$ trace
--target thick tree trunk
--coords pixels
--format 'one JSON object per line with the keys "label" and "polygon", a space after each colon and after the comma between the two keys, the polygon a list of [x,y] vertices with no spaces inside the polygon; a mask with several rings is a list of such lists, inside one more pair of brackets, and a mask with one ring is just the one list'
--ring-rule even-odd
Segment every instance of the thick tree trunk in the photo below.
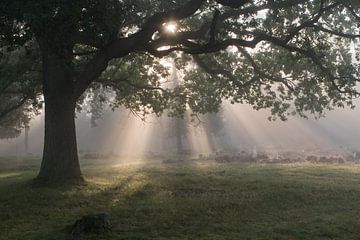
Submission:
{"label": "thick tree trunk", "polygon": [[39,180],[46,181],[76,181],[82,179],[78,157],[75,127],[75,103],[69,102],[70,100],[62,99],[58,101],[45,101],[45,131],[43,157],[41,167],[38,177]]}
{"label": "thick tree trunk", "polygon": [[75,114],[76,98],[74,94],[74,82],[71,71],[65,60],[55,57],[45,51],[43,53],[43,89],[45,104],[45,131],[43,155],[40,171],[36,180],[44,182],[64,182],[82,180],[81,172],[78,158],[77,149],[75,125]]}

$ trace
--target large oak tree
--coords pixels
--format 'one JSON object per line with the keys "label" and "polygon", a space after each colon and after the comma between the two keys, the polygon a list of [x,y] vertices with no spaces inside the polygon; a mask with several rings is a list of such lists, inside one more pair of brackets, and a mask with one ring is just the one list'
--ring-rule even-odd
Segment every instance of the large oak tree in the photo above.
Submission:
{"label": "large oak tree", "polygon": [[[42,64],[42,76],[41,89],[45,104],[45,139],[42,165],[38,176],[38,180],[49,181],[82,178],[78,159],[74,120],[77,103],[87,90],[101,86],[115,92],[110,101],[113,106],[123,105],[136,111],[161,113],[166,107],[174,114],[184,112],[188,107],[197,114],[216,110],[224,99],[237,103],[248,102],[256,108],[270,108],[273,115],[283,118],[294,113],[303,115],[309,112],[322,115],[324,110],[346,105],[352,106],[352,99],[357,96],[356,87],[360,70],[349,49],[351,45],[356,46],[360,16],[359,7],[356,0],[181,0],[165,1],[143,0],[2,0],[0,8],[0,37],[2,52],[27,46],[35,40]],[[161,82],[166,72],[159,59],[171,55],[184,76],[184,82],[173,90],[162,87]],[[174,32],[166,31],[166,24],[177,24]]]}

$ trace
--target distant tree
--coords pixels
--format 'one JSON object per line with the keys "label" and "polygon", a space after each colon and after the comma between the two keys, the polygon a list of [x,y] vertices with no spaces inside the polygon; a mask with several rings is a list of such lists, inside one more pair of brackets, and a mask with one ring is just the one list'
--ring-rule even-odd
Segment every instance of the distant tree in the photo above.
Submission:
{"label": "distant tree", "polygon": [[102,118],[103,115],[105,110],[105,106],[106,94],[110,93],[100,85],[95,88],[93,88],[91,94],[89,94],[90,96],[89,103],[88,101],[89,108],[88,112],[91,114],[90,121],[92,127],[96,127],[97,125],[98,120]]}
{"label": "distant tree", "polygon": [[214,113],[209,113],[205,114],[202,118],[202,124],[209,142],[211,149],[214,151],[218,150],[217,148],[222,146],[217,146],[224,133],[224,128],[225,126],[223,114],[223,110],[221,107],[218,112]]}
{"label": "distant tree", "polygon": [[[359,1],[351,0],[207,0],[169,1],[137,0],[83,0],[73,1],[3,0],[0,7],[0,42],[15,49],[36,40],[42,64],[41,90],[45,101],[45,138],[43,159],[38,179],[45,181],[82,179],[78,160],[74,118],[77,102],[93,84],[99,83],[114,90],[116,97],[112,103],[114,107],[121,105],[139,111],[161,113],[167,107],[173,113],[183,113],[187,108],[196,113],[215,112],[224,98],[234,103],[251,103],[256,109],[270,108],[273,115],[285,119],[288,115],[297,113],[303,115],[307,112],[322,115],[326,109],[347,105],[352,106],[352,99],[357,95],[355,88],[359,74],[359,66],[352,62],[349,47],[352,40],[360,37],[356,33],[360,19]],[[179,68],[185,73],[184,84],[172,90],[162,88],[161,81],[166,74],[159,58],[167,56],[175,52]]]}
{"label": "distant tree", "polygon": [[165,132],[164,137],[167,139],[175,139],[176,154],[181,155],[185,153],[185,146],[189,129],[188,130],[189,125],[189,121],[186,116],[182,117],[173,117],[171,118],[167,117],[166,119],[167,125],[167,129]]}
{"label": "distant tree", "polygon": [[[183,116],[172,116],[172,118],[168,118],[168,126],[167,137],[174,137],[176,141],[176,152],[179,156],[185,153],[184,145],[186,137],[188,134],[189,120],[186,114],[181,115]],[[171,59],[172,63],[171,72],[169,79],[168,85],[173,89],[178,88],[182,85],[182,82],[179,76],[178,71],[176,67],[174,59]]]}

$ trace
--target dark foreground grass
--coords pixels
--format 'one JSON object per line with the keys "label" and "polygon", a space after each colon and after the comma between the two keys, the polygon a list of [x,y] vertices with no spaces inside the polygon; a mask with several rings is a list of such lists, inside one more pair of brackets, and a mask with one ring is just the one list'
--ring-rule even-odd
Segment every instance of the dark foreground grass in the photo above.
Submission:
{"label": "dark foreground grass", "polygon": [[49,188],[34,186],[31,181],[36,175],[37,162],[33,160],[18,162],[13,165],[3,163],[11,161],[3,158],[0,173],[0,240],[41,239],[66,239],[64,228],[83,215],[106,210],[111,216],[112,232],[106,235],[89,237],[89,239],[246,239],[347,239],[360,239],[360,165],[269,165],[232,163],[190,162],[171,164],[163,164],[155,161],[144,163],[114,165],[109,163],[95,162],[83,163],[83,171],[88,183],[80,186]]}

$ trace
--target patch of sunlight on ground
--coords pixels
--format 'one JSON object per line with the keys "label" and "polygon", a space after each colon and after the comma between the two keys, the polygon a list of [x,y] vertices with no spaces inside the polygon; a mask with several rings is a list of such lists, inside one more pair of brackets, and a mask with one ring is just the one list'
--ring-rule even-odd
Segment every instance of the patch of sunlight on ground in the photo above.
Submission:
{"label": "patch of sunlight on ground", "polygon": [[23,173],[21,172],[15,172],[11,173],[0,173],[0,179],[4,178],[17,177],[21,176]]}

